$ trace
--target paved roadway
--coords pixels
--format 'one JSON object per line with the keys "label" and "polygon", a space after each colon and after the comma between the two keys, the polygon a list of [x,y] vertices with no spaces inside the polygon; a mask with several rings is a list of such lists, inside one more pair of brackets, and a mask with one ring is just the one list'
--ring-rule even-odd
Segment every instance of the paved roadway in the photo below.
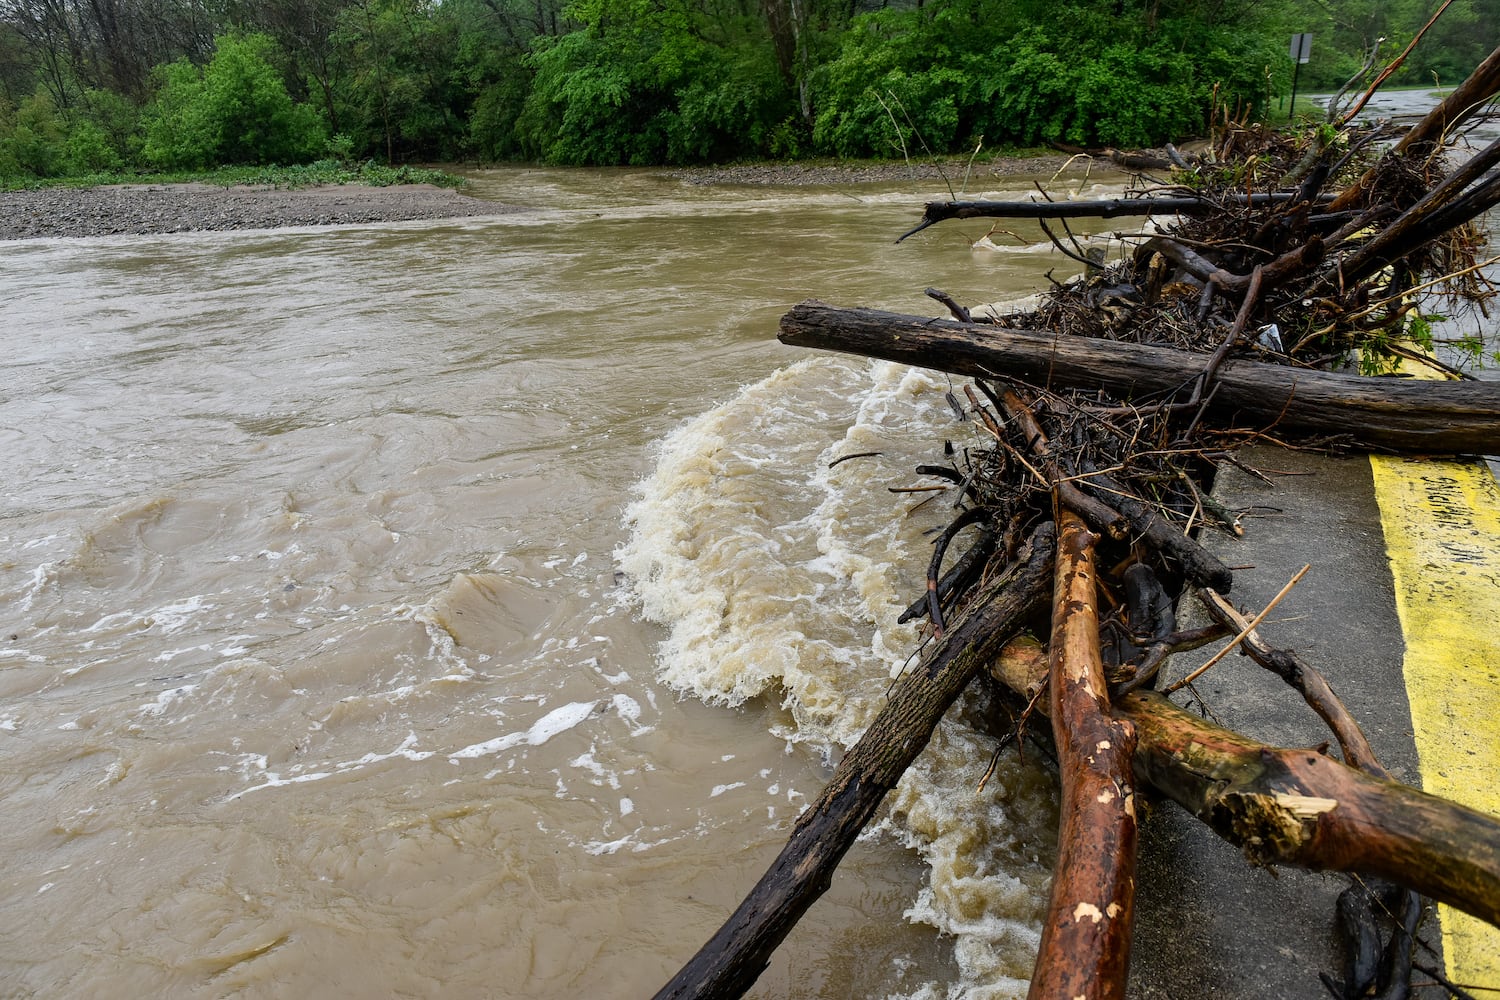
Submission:
{"label": "paved roadway", "polygon": [[[1363,725],[1383,763],[1400,779],[1500,816],[1500,632],[1500,490],[1485,464],[1360,458],[1335,460],[1261,446],[1245,456],[1251,466],[1280,473],[1269,486],[1237,470],[1221,475],[1215,494],[1232,509],[1249,509],[1244,540],[1220,535],[1210,543],[1236,571],[1233,601],[1252,616],[1306,563],[1313,568],[1259,629],[1267,643],[1295,650],[1321,671]],[[1137,925],[1130,996],[1142,998],[1310,998],[1327,996],[1316,976],[1320,970],[1341,976],[1342,955],[1333,930],[1334,901],[1347,883],[1342,876],[1250,868],[1233,849],[1171,803],[1162,803],[1143,822]],[[1222,723],[1273,745],[1317,746],[1331,737],[1290,688],[1243,656],[1230,656],[1194,685]],[[1500,996],[1500,932],[1443,907],[1424,933],[1427,946],[1446,955],[1448,977],[1482,996]],[[1178,676],[1204,660],[1211,650],[1176,665]]]}

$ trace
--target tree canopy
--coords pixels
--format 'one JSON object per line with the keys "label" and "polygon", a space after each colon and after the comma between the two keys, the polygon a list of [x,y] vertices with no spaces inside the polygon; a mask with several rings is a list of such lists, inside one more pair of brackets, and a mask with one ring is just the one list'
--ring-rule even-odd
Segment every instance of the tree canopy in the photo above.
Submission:
{"label": "tree canopy", "polygon": [[[1427,22],[1437,0],[435,0],[0,0],[0,181],[116,170],[341,160],[526,160],[565,164],[669,164],[816,156],[877,157],[1041,144],[1145,146],[1204,133],[1214,102],[1257,116],[1289,89],[1289,34],[1308,30],[1315,36],[1314,60],[1300,71],[1302,89],[1341,86],[1381,38],[1382,62]],[[1456,0],[1392,84],[1451,85],[1481,58],[1500,21],[1500,0]]]}

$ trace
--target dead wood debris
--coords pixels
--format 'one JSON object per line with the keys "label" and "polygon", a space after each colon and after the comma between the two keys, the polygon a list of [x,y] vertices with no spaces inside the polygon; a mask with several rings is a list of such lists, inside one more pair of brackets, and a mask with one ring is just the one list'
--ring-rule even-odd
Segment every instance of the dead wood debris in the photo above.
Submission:
{"label": "dead wood debris", "polygon": [[[1341,978],[1320,974],[1333,996],[1403,996],[1412,970],[1433,964],[1412,942],[1416,921],[1430,909],[1413,889],[1494,921],[1500,920],[1500,822],[1392,782],[1348,712],[1313,667],[1269,645],[1226,599],[1233,573],[1193,539],[1200,530],[1239,531],[1239,514],[1213,502],[1213,472],[1248,440],[1324,449],[1350,443],[1226,421],[1213,407],[1222,367],[1249,360],[1301,369],[1388,372],[1426,346],[1424,312],[1438,298],[1446,309],[1486,310],[1497,291],[1484,277],[1485,236],[1474,222],[1500,199],[1500,142],[1453,169],[1444,153],[1466,117],[1500,89],[1499,49],[1456,92],[1467,105],[1445,102],[1398,144],[1388,126],[1323,126],[1299,135],[1222,120],[1204,157],[1172,156],[1125,197],[1071,214],[1111,217],[1169,212],[1135,233],[1118,234],[1119,260],[1105,267],[1068,232],[1045,230],[1065,253],[1089,266],[1080,277],[1055,285],[1034,311],[988,320],[939,290],[927,290],[963,323],[1164,348],[1198,356],[1197,374],[1143,399],[1098,388],[1051,391],[1048,380],[991,373],[949,395],[949,404],[973,429],[968,447],[948,448],[949,462],[917,470],[957,487],[959,514],[937,538],[923,593],[902,619],[928,617],[934,657],[948,656],[996,598],[994,583],[1046,544],[1057,546],[1050,673],[1035,653],[999,656],[994,670],[1025,710],[1050,714],[1065,789],[1087,789],[1075,805],[1102,805],[1104,819],[1066,826],[1056,885],[1088,885],[1100,913],[1080,938],[1076,905],[1053,902],[1031,996],[1123,995],[1130,895],[1114,895],[1133,867],[1135,785],[1149,786],[1185,805],[1257,861],[1367,873],[1389,882],[1356,878],[1338,909],[1352,952]],[[1204,723],[1149,690],[1168,655],[1234,633],[1248,654],[1287,681],[1328,722],[1343,752],[1274,750]],[[1067,220],[1069,203],[948,203],[928,204],[920,229],[947,219],[1032,215]],[[738,954],[728,925],[661,995],[738,996],[754,979],[718,978],[709,989],[690,971],[712,951]],[[1195,589],[1218,624],[1194,635],[1176,632],[1175,602]],[[988,657],[1023,633],[1048,635],[1044,614],[1024,623],[1012,612],[1002,634],[983,637]],[[925,718],[901,749],[914,754],[931,732]],[[799,342],[883,356],[879,350],[804,339]],[[948,371],[983,368],[970,353]],[[768,952],[763,939],[748,966],[760,966]],[[1069,688],[1040,698],[1046,679]],[[911,329],[890,335],[910,351]],[[894,695],[884,713],[907,711]]]}

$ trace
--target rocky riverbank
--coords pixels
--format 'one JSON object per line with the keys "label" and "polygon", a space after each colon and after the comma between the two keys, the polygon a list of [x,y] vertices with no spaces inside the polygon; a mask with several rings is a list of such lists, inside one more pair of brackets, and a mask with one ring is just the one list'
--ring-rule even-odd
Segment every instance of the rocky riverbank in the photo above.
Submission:
{"label": "rocky riverbank", "polygon": [[232,230],[489,216],[525,210],[427,185],[372,187],[356,185],[287,189],[248,187],[227,188],[203,184],[113,185],[89,189],[61,188],[0,193],[0,240]]}
{"label": "rocky riverbank", "polygon": [[[494,216],[527,209],[426,185],[365,186],[351,185],[286,189],[267,187],[227,187],[199,184],[139,184],[0,192],[0,240],[234,230]],[[741,185],[775,187],[840,186],[909,180],[947,180],[956,187],[988,178],[1020,176],[1047,177],[1060,171],[1109,170],[1109,166],[1061,155],[971,161],[961,158],[931,161],[771,163],[676,169],[668,174],[690,185]]]}

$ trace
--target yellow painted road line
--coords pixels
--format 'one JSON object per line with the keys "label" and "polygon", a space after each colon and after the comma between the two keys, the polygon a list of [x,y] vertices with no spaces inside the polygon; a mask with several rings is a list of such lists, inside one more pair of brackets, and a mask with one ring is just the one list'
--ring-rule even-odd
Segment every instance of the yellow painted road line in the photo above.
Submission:
{"label": "yellow painted road line", "polygon": [[[1406,645],[1403,667],[1424,789],[1493,815],[1500,815],[1500,612],[1500,488],[1484,463],[1371,457],[1375,494],[1381,513],[1400,620]],[[1439,908],[1447,971],[1455,983],[1500,989],[1500,931],[1444,905]]]}

